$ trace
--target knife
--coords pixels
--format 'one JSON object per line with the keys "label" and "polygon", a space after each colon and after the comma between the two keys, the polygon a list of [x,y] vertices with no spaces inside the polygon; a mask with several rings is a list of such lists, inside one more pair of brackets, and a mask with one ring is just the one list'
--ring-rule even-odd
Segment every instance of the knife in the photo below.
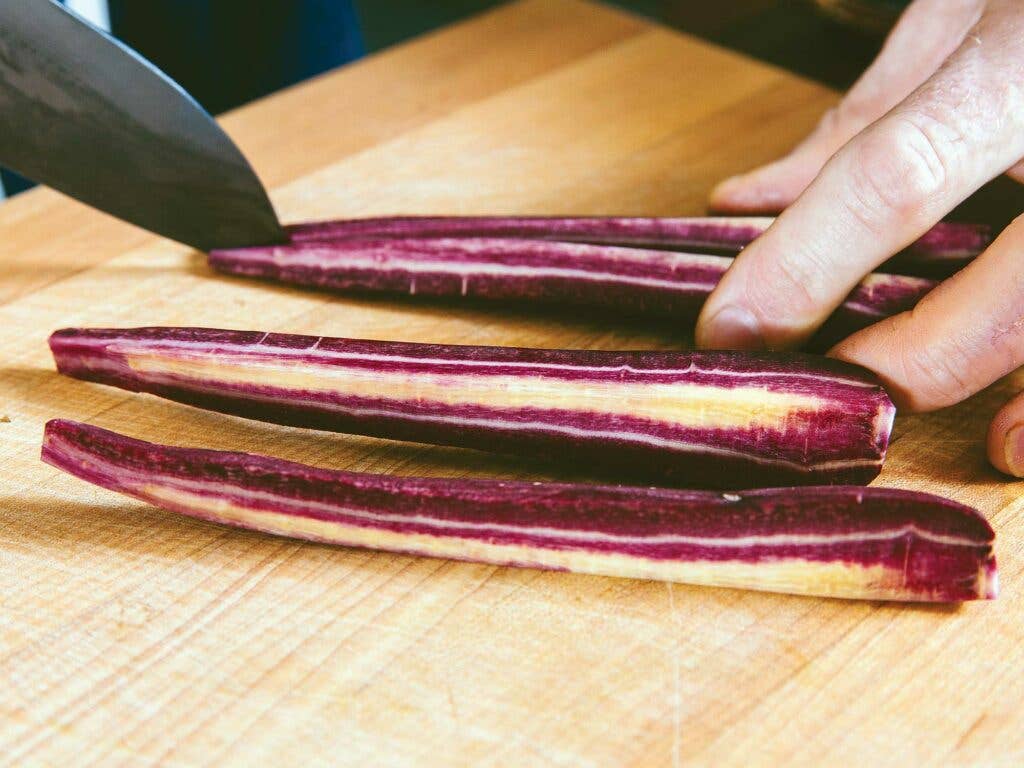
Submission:
{"label": "knife", "polygon": [[176,83],[133,50],[69,12],[52,0],[0,0],[0,164],[101,210],[153,232],[203,250],[283,242],[287,239],[261,182],[238,148],[205,110]]}

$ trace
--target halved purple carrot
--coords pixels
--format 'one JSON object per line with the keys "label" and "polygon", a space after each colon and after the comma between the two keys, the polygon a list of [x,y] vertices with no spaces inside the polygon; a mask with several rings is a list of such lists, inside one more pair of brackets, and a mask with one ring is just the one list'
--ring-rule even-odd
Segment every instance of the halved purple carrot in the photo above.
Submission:
{"label": "halved purple carrot", "polygon": [[419,344],[192,328],[143,328],[139,329],[65,329],[52,335],[49,342],[59,370],[68,375],[265,421],[390,438],[557,458],[563,464],[589,471],[711,487],[869,482],[881,469],[895,408],[876,378],[867,370],[823,357],[790,354],[715,352],[617,352]]}
{"label": "halved purple carrot", "polygon": [[[584,217],[482,216],[476,217],[440,216],[430,217],[406,216],[302,223],[286,227],[293,242],[334,241],[341,239],[490,237],[552,240],[677,250],[696,249],[735,254],[765,231],[775,219],[768,217]],[[947,277],[980,253],[992,240],[991,228],[981,224],[957,222],[940,222],[881,270],[931,277]]]}
{"label": "halved purple carrot", "polygon": [[286,229],[293,242],[329,241],[344,239],[415,238],[492,238],[535,239],[668,249],[707,248],[737,252],[766,230],[774,219],[767,217],[698,217],[676,218],[634,217],[554,217],[448,216],[426,217],[410,216],[324,221],[289,225]]}
{"label": "halved purple carrot", "polygon": [[[671,318],[683,323],[694,319],[708,296],[733,261],[727,257],[551,241],[492,238],[429,239],[352,239],[217,251],[210,253],[210,265],[223,272],[339,291],[370,291],[434,297],[468,297],[495,300],[601,307],[632,314]],[[923,278],[876,274],[868,276],[851,294],[816,340],[819,346],[836,341],[883,318],[912,308],[936,283]]]}
{"label": "halved purple carrot", "polygon": [[85,424],[54,419],[45,426],[42,460],[84,480],[175,512],[218,523],[311,541],[497,564],[569,570],[575,572],[812,595],[879,600],[947,602],[995,598],[998,588],[992,529],[974,509],[934,496],[884,488],[822,487],[746,491],[734,494],[631,487],[384,476],[323,469],[257,455],[173,447],[145,442]]}

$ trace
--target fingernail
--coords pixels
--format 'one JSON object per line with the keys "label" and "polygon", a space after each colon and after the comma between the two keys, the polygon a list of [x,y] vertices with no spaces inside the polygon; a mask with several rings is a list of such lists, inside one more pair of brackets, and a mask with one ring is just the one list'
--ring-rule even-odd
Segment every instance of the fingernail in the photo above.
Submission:
{"label": "fingernail", "polygon": [[765,343],[760,326],[755,317],[746,309],[737,305],[726,305],[712,316],[703,324],[700,341],[703,348],[753,351],[765,349]]}
{"label": "fingernail", "polygon": [[1004,442],[1004,455],[1007,466],[1013,475],[1019,477],[1024,477],[1024,424],[1020,424],[1010,429],[1007,433]]}

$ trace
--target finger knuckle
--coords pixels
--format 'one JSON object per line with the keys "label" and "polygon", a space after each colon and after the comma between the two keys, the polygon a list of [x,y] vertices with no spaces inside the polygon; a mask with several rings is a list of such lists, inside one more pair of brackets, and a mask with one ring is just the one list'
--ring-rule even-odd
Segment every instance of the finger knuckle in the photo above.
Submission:
{"label": "finger knuckle", "polygon": [[902,371],[902,379],[911,397],[911,403],[915,410],[929,410],[943,407],[957,403],[973,394],[967,375],[971,365],[968,355],[954,343],[940,343],[904,345],[897,350],[896,369]]}
{"label": "finger knuckle", "polygon": [[819,257],[805,249],[794,248],[778,254],[773,258],[760,261],[752,272],[748,287],[748,291],[754,304],[767,316],[777,321],[787,318],[802,318],[813,313],[822,301],[821,293],[829,281],[826,269]]}
{"label": "finger knuckle", "polygon": [[895,218],[920,217],[945,191],[950,180],[947,140],[929,125],[929,121],[901,118],[882,130],[869,132],[854,159],[851,177],[853,196],[853,212],[872,230],[886,227]]}
{"label": "finger knuckle", "polygon": [[875,94],[864,94],[859,88],[849,93],[834,110],[836,125],[862,127],[868,124],[883,111],[877,104],[878,100]]}
{"label": "finger knuckle", "polygon": [[831,108],[825,112],[819,122],[819,130],[827,134],[831,134],[838,133],[842,123],[841,111],[843,107],[841,104],[840,106]]}

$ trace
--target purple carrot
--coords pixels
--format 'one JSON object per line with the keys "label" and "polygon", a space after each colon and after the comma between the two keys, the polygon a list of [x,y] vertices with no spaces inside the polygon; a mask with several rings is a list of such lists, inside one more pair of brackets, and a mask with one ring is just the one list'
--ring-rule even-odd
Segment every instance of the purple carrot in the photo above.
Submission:
{"label": "purple carrot", "polygon": [[366,435],[557,458],[569,467],[612,475],[724,488],[769,485],[866,483],[880,471],[894,416],[894,406],[874,375],[864,369],[827,358],[792,354],[713,352],[614,352],[420,344],[191,328],[144,328],[140,329],[67,329],[54,333],[49,342],[59,370],[68,375],[260,420]]}
{"label": "purple carrot", "polygon": [[89,425],[57,419],[46,424],[42,460],[77,477],[168,510],[217,523],[318,542],[480,562],[811,595],[879,600],[946,602],[994,598],[998,592],[992,529],[976,510],[936,496],[884,488],[814,487],[719,493],[633,487],[384,476],[323,469],[257,455],[166,446],[140,441]]}
{"label": "purple carrot", "polygon": [[705,248],[737,252],[766,230],[774,219],[764,217],[739,218],[727,217],[657,218],[633,217],[442,217],[399,217],[341,220],[295,224],[286,228],[293,242],[332,241],[343,239],[413,238],[490,238],[537,239],[597,244],[670,249]]}
{"label": "purple carrot", "polygon": [[[460,297],[607,308],[618,312],[670,318],[683,322],[694,319],[704,301],[733,261],[726,257],[551,241],[490,238],[437,239],[316,240],[299,244],[214,251],[209,256],[211,266],[224,272],[337,291],[372,291],[432,297]],[[818,343],[837,340],[890,315],[910,309],[936,284],[928,279],[875,273],[857,286],[824,329]]]}
{"label": "purple carrot", "polygon": [[[695,217],[673,218],[641,217],[444,217],[417,217],[413,216],[327,221],[290,225],[287,229],[294,243],[344,239],[488,237],[553,240],[676,250],[696,249],[735,254],[765,231],[775,219],[768,217]],[[905,274],[941,278],[953,273],[986,248],[992,238],[991,228],[979,223],[941,222],[881,269]]]}

